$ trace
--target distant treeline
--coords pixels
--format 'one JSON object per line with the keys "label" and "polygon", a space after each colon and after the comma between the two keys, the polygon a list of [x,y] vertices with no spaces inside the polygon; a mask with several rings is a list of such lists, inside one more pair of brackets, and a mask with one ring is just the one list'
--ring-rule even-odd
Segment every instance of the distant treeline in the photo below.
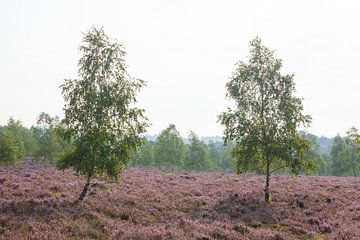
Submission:
{"label": "distant treeline", "polygon": [[222,142],[218,141],[216,142],[210,141],[206,143],[193,132],[190,132],[188,138],[184,139],[182,138],[174,125],[170,124],[167,128],[162,131],[157,137],[151,136],[144,137],[144,143],[138,152],[133,156],[132,163],[133,166],[149,167],[155,167],[168,170],[175,169],[182,169],[198,171],[227,171],[225,172],[235,171],[235,161],[231,156],[232,143],[225,146]]}
{"label": "distant treeline", "polygon": [[[186,139],[181,138],[174,125],[170,125],[157,136],[145,136],[144,143],[138,153],[133,156],[132,166],[149,167],[156,167],[166,169],[182,169],[200,171],[217,171],[236,172],[236,160],[232,158],[232,149],[235,143],[229,143],[225,145],[220,137],[215,137],[199,138],[192,131]],[[305,132],[300,132],[300,135],[311,142],[311,149],[304,155],[305,163],[316,165],[311,172],[303,172],[303,174],[315,175],[356,176],[359,174],[360,158],[357,147],[350,136],[343,137],[338,135],[334,138],[321,137]]]}
{"label": "distant treeline", "polygon": [[7,125],[0,127],[0,165],[10,165],[21,161],[26,156],[32,157],[34,159],[41,162],[54,163],[57,158],[64,150],[70,146],[69,143],[65,142],[55,131],[56,126],[59,122],[58,117],[52,117],[48,114],[42,112],[37,119],[37,125],[33,126],[29,128],[22,126],[21,122],[12,118],[8,121]]}
{"label": "distant treeline", "polygon": [[[212,137],[200,138],[192,131],[187,138],[182,138],[176,128],[172,123],[157,136],[146,135],[143,139],[143,143],[138,152],[134,153],[130,163],[131,166],[142,167],[149,167],[167,170],[181,169],[193,171],[211,171],[232,172],[236,172],[236,161],[232,156],[233,143],[223,144],[221,137]],[[29,128],[22,126],[21,122],[12,118],[8,121],[7,125],[0,127],[0,158],[3,165],[6,165],[18,162],[26,156],[32,157],[36,160],[41,162],[54,163],[59,155],[65,150],[71,146],[56,134],[56,126],[59,122],[58,117],[52,117],[48,114],[42,112],[37,119],[37,124]],[[359,150],[351,137],[338,135],[334,138],[321,137],[305,132],[301,132],[301,136],[312,143],[311,149],[305,154],[304,158],[308,163],[316,166],[312,172],[305,172],[302,174],[319,175],[350,176],[355,176],[359,175],[360,160]]]}

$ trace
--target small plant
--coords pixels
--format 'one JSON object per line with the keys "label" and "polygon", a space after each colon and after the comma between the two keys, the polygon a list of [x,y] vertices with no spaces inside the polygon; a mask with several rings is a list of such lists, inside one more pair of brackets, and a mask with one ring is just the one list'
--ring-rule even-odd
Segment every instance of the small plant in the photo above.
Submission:
{"label": "small plant", "polygon": [[194,202],[197,207],[204,206],[208,203],[206,201],[202,199],[197,199],[199,200],[195,200]]}
{"label": "small plant", "polygon": [[90,228],[83,234],[86,236],[90,237],[92,239],[100,239],[98,240],[102,239],[101,235],[102,234],[97,231],[97,230]]}
{"label": "small plant", "polygon": [[271,228],[274,230],[282,232],[286,232],[287,231],[287,227],[279,224],[278,223],[276,224],[271,225]]}
{"label": "small plant", "polygon": [[272,226],[271,224],[271,228],[275,230],[281,230],[282,226],[279,224],[273,224]]}
{"label": "small plant", "polygon": [[55,195],[54,193],[55,198],[60,199],[62,196],[63,195],[59,192],[55,192]]}
{"label": "small plant", "polygon": [[272,197],[271,193],[269,193],[269,197],[268,202],[270,205],[272,202]]}
{"label": "small plant", "polygon": [[203,215],[202,211],[198,210],[196,210],[196,211],[192,213],[192,217],[195,218],[199,218]]}
{"label": "small plant", "polygon": [[103,190],[107,190],[110,188],[104,184],[100,184],[99,187],[99,189],[105,191]]}
{"label": "small plant", "polygon": [[297,180],[298,179],[298,175],[293,175],[290,177],[294,180]]}
{"label": "small plant", "polygon": [[175,174],[170,172],[166,172],[163,174],[167,177],[174,177],[175,175]]}
{"label": "small plant", "polygon": [[324,240],[324,238],[321,234],[317,234],[311,239],[314,240]]}
{"label": "small plant", "polygon": [[262,226],[262,222],[259,220],[253,220],[250,224],[251,227],[254,228],[258,228]]}
{"label": "small plant", "polygon": [[242,234],[244,234],[248,232],[249,232],[249,230],[247,226],[241,224],[237,224],[233,226],[233,230]]}
{"label": "small plant", "polygon": [[39,183],[45,182],[44,181],[44,177],[43,177],[39,175],[38,174],[35,178],[35,180]]}

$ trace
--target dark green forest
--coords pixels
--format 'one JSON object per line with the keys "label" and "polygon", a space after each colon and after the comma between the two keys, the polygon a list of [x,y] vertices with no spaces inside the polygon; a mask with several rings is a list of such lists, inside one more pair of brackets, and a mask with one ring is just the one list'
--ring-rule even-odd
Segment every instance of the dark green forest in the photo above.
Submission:
{"label": "dark green forest", "polygon": [[[222,138],[217,136],[211,137],[201,137],[192,132],[186,138],[182,137],[176,129],[175,125],[171,124],[158,135],[143,135],[142,139],[143,143],[136,153],[132,154],[130,166],[134,167],[151,168],[158,168],[166,171],[177,170],[197,171],[220,172],[236,172],[236,160],[232,156],[231,151],[234,147],[234,143],[230,143],[224,144]],[[1,159],[7,159],[7,161],[3,161],[1,165],[8,165],[19,162],[25,157],[30,157],[39,162],[54,164],[59,156],[70,145],[56,134],[56,125],[58,121],[58,117],[53,117],[45,113],[41,113],[38,117],[37,124],[28,128],[22,125],[21,121],[10,118],[7,124],[0,127],[0,148]],[[324,137],[305,132],[299,132],[304,139],[311,141],[311,148],[304,156],[305,160],[314,162],[316,166],[314,170],[301,173],[306,175],[341,176],[356,176],[360,174],[359,167],[360,163],[360,159],[357,146],[351,137],[351,133],[345,136],[338,135],[333,138]]]}

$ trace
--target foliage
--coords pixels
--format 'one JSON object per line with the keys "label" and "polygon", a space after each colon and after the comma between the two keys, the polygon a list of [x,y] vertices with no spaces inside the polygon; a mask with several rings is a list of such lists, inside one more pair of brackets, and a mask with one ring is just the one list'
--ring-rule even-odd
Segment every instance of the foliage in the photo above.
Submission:
{"label": "foliage", "polygon": [[80,196],[79,201],[85,196],[91,178],[100,175],[105,175],[111,178],[117,179],[120,173],[126,166],[132,154],[140,147],[142,140],[139,134],[144,133],[148,125],[143,109],[139,109],[133,106],[137,101],[136,94],[146,83],[142,80],[134,78],[128,74],[125,62],[125,51],[122,45],[106,36],[102,28],[98,29],[94,27],[85,34],[79,50],[82,55],[79,61],[78,79],[66,80],[61,86],[65,104],[64,108],[65,117],[57,129],[58,133],[73,145],[69,151],[64,152],[57,163],[60,170],[71,167],[78,173],[86,175],[87,179],[83,192]]}
{"label": "foliage", "polygon": [[233,172],[236,170],[236,166],[235,161],[232,157],[231,155],[231,151],[233,147],[233,143],[229,143],[226,145],[224,145],[223,142],[209,142],[208,146],[211,162],[212,170],[217,171]]}
{"label": "foliage", "polygon": [[160,133],[155,142],[155,160],[156,164],[159,168],[162,166],[166,168],[173,168],[177,166],[183,166],[184,162],[185,152],[185,145],[181,137],[174,124],[170,124],[169,126]]}
{"label": "foliage", "polygon": [[23,127],[20,121],[15,119],[11,117],[8,122],[6,126],[0,127],[1,134],[0,138],[0,162],[6,165],[18,163],[23,159],[25,155],[29,156],[34,154],[36,148],[36,144],[33,137],[32,133],[27,128]]}
{"label": "foliage", "polygon": [[190,138],[188,138],[190,142],[188,147],[187,150],[185,159],[184,164],[185,169],[191,170],[204,171],[208,170],[211,168],[211,164],[209,152],[207,147],[204,142],[200,140],[198,136],[193,132],[190,132],[189,137]]}
{"label": "foliage", "polygon": [[41,112],[37,119],[37,126],[31,128],[32,133],[34,138],[36,142],[36,149],[34,152],[34,156],[36,160],[43,162],[55,162],[60,153],[69,147],[69,144],[56,134],[55,130],[59,122],[58,116],[52,117],[48,113]]}
{"label": "foliage", "polygon": [[138,166],[147,166],[147,167],[156,165],[155,164],[154,147],[154,142],[152,141],[148,141],[146,138],[143,139],[143,143],[140,149],[133,157],[133,165]]}
{"label": "foliage", "polygon": [[310,142],[310,146],[308,150],[304,153],[303,160],[305,160],[301,163],[303,164],[302,171],[308,175],[311,174],[316,174],[325,175],[327,172],[328,165],[325,159],[325,155],[320,154],[320,147],[317,136],[314,135],[309,133],[304,132],[300,132],[301,137],[306,140]]}
{"label": "foliage", "polygon": [[358,129],[354,127],[352,127],[347,133],[348,144],[350,149],[349,148],[349,153],[348,153],[350,161],[350,169],[351,169],[354,176],[356,177],[357,174],[356,174],[360,169],[360,134]]}
{"label": "foliage", "polygon": [[24,152],[25,156],[35,156],[35,155],[38,150],[38,145],[34,135],[32,131],[30,131],[32,130],[22,126],[20,129],[20,134],[23,144],[24,148]]}
{"label": "foliage", "polygon": [[19,148],[18,144],[13,136],[8,130],[4,128],[0,128],[0,165],[9,165],[18,163],[21,159],[20,157],[19,159]]}
{"label": "foliage", "polygon": [[22,139],[21,132],[22,126],[20,121],[18,120],[16,120],[11,117],[8,122],[5,128],[11,136],[13,140],[14,143],[13,143],[16,147],[16,157],[17,161],[19,161],[23,158],[25,153],[24,144]]}
{"label": "foliage", "polygon": [[334,143],[332,147],[331,154],[331,164],[332,174],[336,176],[346,176],[351,174],[356,177],[360,167],[359,143],[358,139],[359,134],[357,128],[352,128],[347,132],[347,136],[343,137],[337,135],[334,139]]}
{"label": "foliage", "polygon": [[228,108],[226,112],[221,113],[218,118],[220,123],[225,127],[224,133],[225,137],[225,142],[235,141],[236,145],[233,151],[233,155],[237,160],[237,169],[239,173],[251,170],[257,171],[266,174],[265,197],[265,201],[269,202],[269,184],[271,172],[288,167],[290,171],[296,174],[300,172],[304,166],[302,163],[302,157],[309,147],[310,143],[300,137],[297,128],[300,126],[308,126],[311,121],[311,117],[302,113],[303,109],[302,100],[294,95],[295,90],[294,75],[281,75],[282,60],[273,58],[274,52],[262,44],[260,38],[254,38],[250,43],[250,56],[247,63],[240,61],[237,65],[236,69],[227,85],[227,97],[235,101],[236,105],[235,109]]}
{"label": "foliage", "polygon": [[317,140],[317,141],[319,144],[319,150],[318,148],[319,153],[323,155],[324,156],[329,156],[330,154],[333,143],[334,138],[329,138],[322,136],[320,137],[316,136]]}
{"label": "foliage", "polygon": [[[16,162],[18,162],[26,156],[30,156],[34,157],[38,156],[42,146],[41,144],[39,149],[39,144],[36,133],[34,130],[35,128],[33,127],[29,129],[23,126],[20,121],[10,118],[6,126],[1,128],[7,133],[4,134],[9,136],[4,138],[11,139],[12,144],[14,148]],[[42,142],[45,144],[49,144],[49,138]]]}
{"label": "foliage", "polygon": [[[143,144],[138,152],[132,156],[132,166],[151,167],[157,166],[165,168],[174,167],[179,169],[183,168],[188,169],[202,171],[220,171],[231,172],[235,170],[235,165],[234,160],[231,156],[232,143],[230,143],[226,146],[224,146],[223,142],[210,142],[207,144],[196,135],[196,141],[192,141],[191,134],[190,134],[188,139],[183,140],[183,145],[179,144],[178,146],[184,150],[184,161],[179,161],[170,166],[168,162],[161,162],[156,159],[155,153],[156,143],[158,146],[158,152],[159,150],[159,142],[155,143],[157,138],[149,136],[143,138]],[[206,161],[203,162],[206,164],[201,164],[198,159],[195,152],[199,152],[199,156],[205,156]],[[192,142],[193,144],[193,148],[191,148]],[[190,154],[191,150],[194,154]],[[180,135],[177,137],[181,138]],[[197,165],[201,165],[201,167]]]}
{"label": "foliage", "polygon": [[359,149],[360,145],[359,147],[360,144],[360,134],[358,129],[354,127],[353,127],[347,132],[347,136],[352,139],[355,144],[356,144]]}
{"label": "foliage", "polygon": [[332,167],[332,174],[336,175],[334,176],[339,176],[343,174],[346,170],[346,168],[343,162],[344,158],[341,157],[341,151],[342,153],[345,149],[345,142],[341,136],[339,135],[337,135],[334,139],[334,141],[330,155],[331,155]]}

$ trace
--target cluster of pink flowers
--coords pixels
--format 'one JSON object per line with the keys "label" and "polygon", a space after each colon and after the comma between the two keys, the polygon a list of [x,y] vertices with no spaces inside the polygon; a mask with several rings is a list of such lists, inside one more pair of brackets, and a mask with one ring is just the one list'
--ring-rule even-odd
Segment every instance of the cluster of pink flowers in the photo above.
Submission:
{"label": "cluster of pink flowers", "polygon": [[19,165],[0,169],[0,239],[160,239],[288,239],[306,238],[329,239],[360,239],[360,181],[353,178],[300,176],[294,179],[290,176],[274,175],[271,180],[272,204],[265,204],[263,197],[264,177],[260,176],[238,175],[226,173],[199,173],[167,172],[151,169],[129,169],[123,173],[120,181],[114,182],[97,179],[91,183],[89,193],[81,205],[72,204],[82,189],[85,179],[76,175],[71,171],[57,171],[54,167],[39,165],[28,161]]}

